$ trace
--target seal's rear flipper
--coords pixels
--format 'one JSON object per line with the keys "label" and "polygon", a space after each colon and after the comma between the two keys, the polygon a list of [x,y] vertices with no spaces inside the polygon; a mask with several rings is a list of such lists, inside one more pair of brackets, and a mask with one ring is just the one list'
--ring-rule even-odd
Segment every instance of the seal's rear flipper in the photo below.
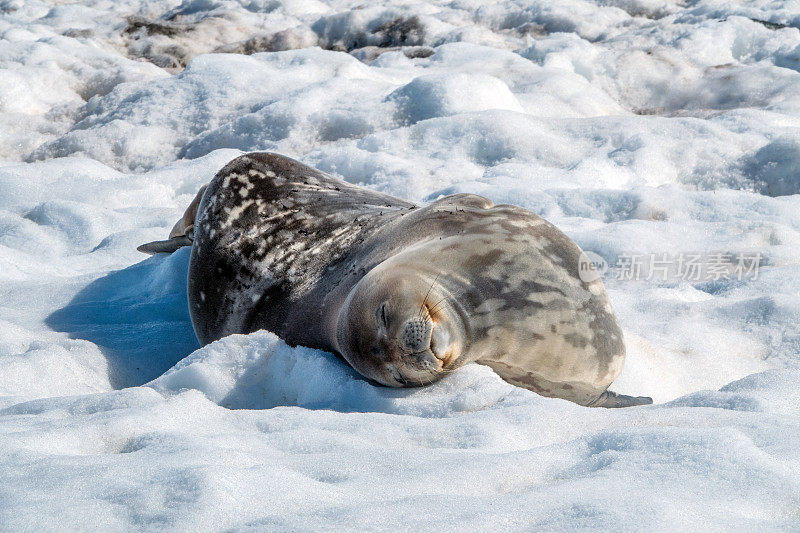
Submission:
{"label": "seal's rear flipper", "polygon": [[154,241],[137,247],[138,251],[149,254],[164,253],[172,253],[184,246],[192,246],[193,239],[194,223],[199,205],[207,186],[206,184],[200,189],[180,220],[174,225],[169,235],[169,239],[160,241]]}
{"label": "seal's rear flipper", "polygon": [[638,397],[618,394],[614,392],[607,390],[596,400],[587,406],[592,407],[618,408],[652,404],[653,400],[649,397],[639,396]]}
{"label": "seal's rear flipper", "polygon": [[192,246],[192,240],[189,236],[181,235],[166,240],[150,242],[136,247],[138,251],[149,254],[164,253],[171,253],[185,246]]}

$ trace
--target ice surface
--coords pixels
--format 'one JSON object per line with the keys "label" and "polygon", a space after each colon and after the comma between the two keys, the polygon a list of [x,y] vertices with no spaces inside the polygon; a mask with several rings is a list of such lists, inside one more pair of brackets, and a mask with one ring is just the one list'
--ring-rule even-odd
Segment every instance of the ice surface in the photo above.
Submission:
{"label": "ice surface", "polygon": [[[796,1],[658,0],[355,2],[340,0],[91,0],[79,3],[0,0],[0,530],[308,530],[312,529],[569,530],[799,529],[800,525],[800,259],[800,8]],[[587,409],[507,385],[488,368],[472,364],[425,389],[394,390],[371,385],[330,353],[286,345],[269,332],[227,338],[199,349],[185,305],[188,250],[146,258],[134,250],[140,243],[164,237],[200,186],[233,157],[250,150],[276,150],[362,185],[420,203],[464,191],[539,212],[612,267],[603,277],[629,346],[625,369],[612,388],[620,393],[652,395],[657,405],[619,411]],[[665,256],[760,253],[759,276],[688,279],[677,271],[625,280],[619,265],[630,255]]]}

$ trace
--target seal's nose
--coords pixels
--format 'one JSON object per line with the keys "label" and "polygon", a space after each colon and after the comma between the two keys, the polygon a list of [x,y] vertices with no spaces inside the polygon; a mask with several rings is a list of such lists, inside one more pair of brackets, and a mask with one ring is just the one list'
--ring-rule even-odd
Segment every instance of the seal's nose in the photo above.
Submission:
{"label": "seal's nose", "polygon": [[429,349],[432,330],[432,323],[428,320],[421,318],[416,318],[406,322],[401,331],[399,338],[400,343],[406,353],[410,354],[414,354],[425,351]]}

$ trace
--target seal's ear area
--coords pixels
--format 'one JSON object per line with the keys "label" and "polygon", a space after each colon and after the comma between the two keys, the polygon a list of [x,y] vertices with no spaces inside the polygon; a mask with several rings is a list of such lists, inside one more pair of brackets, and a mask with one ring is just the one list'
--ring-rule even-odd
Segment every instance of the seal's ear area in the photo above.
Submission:
{"label": "seal's ear area", "polygon": [[187,235],[181,235],[167,240],[155,241],[140,245],[137,249],[138,251],[152,255],[158,253],[172,253],[182,247],[192,245],[192,240]]}
{"label": "seal's ear area", "polygon": [[592,407],[618,408],[652,404],[653,402],[652,398],[642,396],[638,397],[623,395],[607,390],[596,400],[587,406]]}

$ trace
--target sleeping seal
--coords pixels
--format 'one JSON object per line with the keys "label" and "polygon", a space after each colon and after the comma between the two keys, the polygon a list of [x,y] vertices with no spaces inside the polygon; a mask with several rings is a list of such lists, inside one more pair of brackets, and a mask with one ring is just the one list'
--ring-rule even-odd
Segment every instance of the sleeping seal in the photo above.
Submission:
{"label": "sleeping seal", "polygon": [[484,197],[468,194],[451,195],[423,207],[341,181],[289,158],[270,153],[251,153],[237,158],[224,167],[196,197],[167,240],[140,246],[141,252],[167,252],[189,244],[192,248],[188,279],[189,308],[196,335],[203,345],[232,333],[247,333],[262,329],[273,331],[288,343],[336,352],[362,375],[384,385],[397,387],[427,385],[471,361],[488,365],[506,381],[546,396],[562,398],[587,406],[619,407],[651,403],[651,398],[619,395],[606,389],[622,370],[625,353],[622,334],[600,279],[582,280],[578,271],[582,253],[578,246],[546,220],[520,207],[494,204]]}

